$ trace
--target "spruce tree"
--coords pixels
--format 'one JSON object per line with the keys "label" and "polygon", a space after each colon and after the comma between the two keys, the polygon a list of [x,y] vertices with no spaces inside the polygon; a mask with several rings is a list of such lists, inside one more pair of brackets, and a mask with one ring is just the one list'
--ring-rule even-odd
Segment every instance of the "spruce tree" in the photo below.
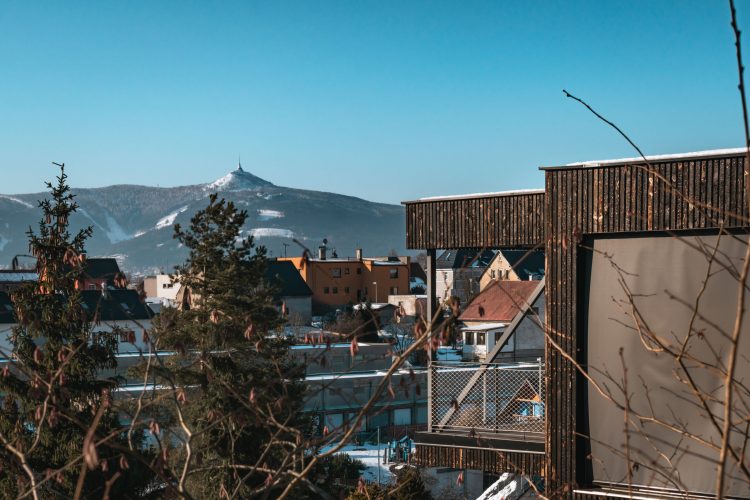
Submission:
{"label": "spruce tree", "polygon": [[102,379],[98,373],[116,367],[117,332],[94,333],[97,311],[86,310],[77,284],[82,276],[85,261],[84,244],[93,233],[90,226],[71,235],[69,227],[71,216],[78,206],[67,184],[63,165],[55,185],[47,183],[52,198],[39,202],[43,215],[36,232],[28,228],[29,250],[36,259],[38,280],[19,289],[11,295],[17,322],[11,333],[12,353],[2,353],[7,357],[0,378],[0,388],[4,397],[0,423],[0,487],[5,497],[31,493],[33,497],[71,498],[77,489],[85,498],[101,498],[107,488],[112,497],[129,498],[138,496],[146,487],[150,477],[141,463],[133,459],[127,448],[122,425],[113,406],[113,393],[119,381],[113,379]]}
{"label": "spruce tree", "polygon": [[[179,488],[198,498],[215,498],[235,493],[241,498],[264,494],[290,480],[282,471],[293,466],[288,459],[299,441],[296,432],[307,424],[301,414],[304,370],[288,356],[288,343],[267,333],[281,324],[281,318],[272,301],[273,290],[263,279],[266,263],[265,247],[255,247],[252,237],[242,238],[242,229],[248,214],[213,194],[206,208],[196,213],[187,229],[175,224],[175,238],[190,251],[186,262],[176,268],[175,277],[183,287],[184,297],[181,308],[163,311],[155,326],[154,335],[158,349],[173,351],[156,377],[163,384],[175,384],[182,423],[172,405],[173,420],[164,423],[184,442],[172,455],[172,469]],[[190,432],[180,430],[184,422]]]}

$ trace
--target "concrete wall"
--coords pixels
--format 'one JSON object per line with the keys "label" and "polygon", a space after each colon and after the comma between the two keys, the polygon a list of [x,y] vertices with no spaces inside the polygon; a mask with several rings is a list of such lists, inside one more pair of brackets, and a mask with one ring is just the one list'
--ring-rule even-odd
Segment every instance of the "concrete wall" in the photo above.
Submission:
{"label": "concrete wall", "polygon": [[288,320],[290,324],[297,325],[308,325],[311,323],[312,313],[312,299],[311,295],[306,297],[282,297],[281,300],[286,304],[288,312]]}
{"label": "concrete wall", "polygon": [[387,302],[397,307],[401,305],[404,309],[405,315],[415,317],[419,315],[423,316],[427,314],[427,299],[426,295],[414,295],[411,294],[407,295],[390,295]]}

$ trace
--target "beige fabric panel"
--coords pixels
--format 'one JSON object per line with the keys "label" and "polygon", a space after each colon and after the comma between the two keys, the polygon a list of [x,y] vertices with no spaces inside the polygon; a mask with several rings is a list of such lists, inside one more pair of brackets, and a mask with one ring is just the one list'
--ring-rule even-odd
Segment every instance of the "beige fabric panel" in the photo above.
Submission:
{"label": "beige fabric panel", "polygon": [[[714,371],[700,366],[700,362],[725,365],[729,354],[728,343],[719,330],[731,335],[737,306],[738,282],[731,274],[740,272],[746,249],[747,237],[722,236],[698,310],[699,316],[693,317],[692,307],[706,277],[710,260],[706,255],[717,243],[717,236],[666,237],[595,239],[591,267],[588,301],[588,352],[589,374],[622,406],[625,400],[621,387],[624,380],[623,359],[627,370],[627,380],[633,412],[672,424],[709,443],[720,445],[720,436],[688,385],[679,380],[686,378],[673,356],[658,351],[658,342],[677,352],[685,342],[689,370],[699,388],[716,400],[708,403],[714,414],[721,416],[725,382]],[[631,416],[629,428],[631,462],[638,464],[634,469],[632,484],[676,488],[686,491],[713,493],[716,488],[717,451],[664,426]],[[625,413],[590,385],[588,391],[593,472],[595,481],[627,483]],[[750,320],[749,316],[743,323],[736,378],[750,385]],[[730,458],[728,494],[750,498],[750,486]],[[740,420],[750,415],[750,395],[744,387],[735,392],[734,419]],[[738,433],[732,435],[732,444],[739,450],[746,439]],[[746,302],[750,316],[750,296],[748,292]],[[687,335],[691,319],[693,323],[692,335]]]}

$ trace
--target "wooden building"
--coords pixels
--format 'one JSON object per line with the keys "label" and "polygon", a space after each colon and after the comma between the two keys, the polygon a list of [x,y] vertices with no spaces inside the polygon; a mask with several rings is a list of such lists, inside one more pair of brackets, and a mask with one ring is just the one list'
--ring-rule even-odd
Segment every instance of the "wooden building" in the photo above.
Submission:
{"label": "wooden building", "polygon": [[[621,411],[614,421],[595,412],[609,412],[598,396],[603,361],[616,362],[618,351],[625,371],[612,370],[614,380],[630,378],[635,387],[640,377],[645,386],[630,389],[636,405],[653,388],[667,388],[655,405],[678,406],[695,422],[710,422],[692,407],[682,408],[684,396],[671,388],[675,378],[657,349],[644,349],[648,342],[601,321],[610,311],[608,303],[617,303],[623,287],[633,287],[632,304],[648,286],[662,286],[658,293],[669,295],[671,288],[693,291],[705,273],[707,249],[715,248],[726,264],[715,273],[722,281],[705,292],[714,312],[730,304],[729,320],[733,318],[738,286],[728,286],[741,268],[748,237],[748,206],[744,150],[728,150],[681,155],[543,167],[545,190],[424,199],[406,202],[407,248],[427,250],[428,306],[432,318],[435,310],[435,254],[437,249],[482,248],[545,249],[546,336],[544,406],[546,410],[546,430],[543,444],[506,435],[446,434],[434,429],[417,437],[417,459],[422,465],[480,469],[492,473],[511,472],[544,477],[545,496],[555,498],[627,497],[637,493],[642,498],[716,496],[713,480],[717,464],[710,459],[718,436],[710,424],[694,434],[707,436],[665,473],[664,457],[652,455],[643,441],[636,457],[619,457],[612,450],[621,450],[627,437],[645,435],[643,421],[630,424],[626,434]],[[750,498],[745,466],[731,455],[748,443],[736,435],[731,436],[724,494]],[[646,310],[654,303],[662,310],[644,312],[661,328],[680,327],[692,316],[675,310],[681,299],[676,295],[641,302]],[[691,320],[685,342],[710,341],[727,318],[711,325],[696,306],[693,320],[703,322],[703,329],[694,332]],[[658,429],[645,436],[676,450],[683,446]],[[741,334],[741,353],[750,350],[750,331],[745,320]],[[747,355],[736,366],[738,376],[750,377]],[[615,267],[613,255],[620,257],[636,271]],[[611,467],[615,474],[605,478],[603,464]],[[710,394],[714,404],[724,393]],[[723,352],[713,354],[724,364]]]}

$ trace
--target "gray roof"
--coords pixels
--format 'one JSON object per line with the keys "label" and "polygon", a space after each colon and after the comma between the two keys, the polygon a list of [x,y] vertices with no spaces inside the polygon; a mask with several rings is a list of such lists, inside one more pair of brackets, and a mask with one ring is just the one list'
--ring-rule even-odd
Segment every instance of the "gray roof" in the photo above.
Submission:
{"label": "gray roof", "polygon": [[299,272],[291,261],[285,261],[269,260],[265,275],[265,280],[272,285],[279,289],[274,295],[274,300],[279,300],[283,297],[303,297],[312,296],[312,291],[302,277]]}
{"label": "gray roof", "polygon": [[478,268],[487,267],[495,256],[495,251],[487,249],[483,250],[479,249],[450,249],[444,251],[436,260],[436,269],[455,269],[467,267]]}
{"label": "gray roof", "polygon": [[514,250],[502,250],[500,251],[513,269],[520,280],[525,281],[532,278],[537,279],[545,274],[545,256],[543,251],[539,250]]}

